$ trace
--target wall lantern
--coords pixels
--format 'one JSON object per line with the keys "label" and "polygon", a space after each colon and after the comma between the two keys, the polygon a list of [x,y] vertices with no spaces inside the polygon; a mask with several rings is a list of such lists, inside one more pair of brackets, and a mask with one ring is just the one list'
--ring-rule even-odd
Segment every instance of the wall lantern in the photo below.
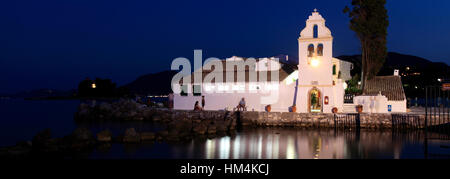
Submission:
{"label": "wall lantern", "polygon": [[94,83],[90,86],[94,89],[96,88],[96,84]]}
{"label": "wall lantern", "polygon": [[319,66],[320,61],[316,58],[318,57],[313,57],[310,61],[311,66],[315,67]]}
{"label": "wall lantern", "polygon": [[324,101],[325,105],[328,105],[329,103],[329,97],[327,96],[325,96]]}

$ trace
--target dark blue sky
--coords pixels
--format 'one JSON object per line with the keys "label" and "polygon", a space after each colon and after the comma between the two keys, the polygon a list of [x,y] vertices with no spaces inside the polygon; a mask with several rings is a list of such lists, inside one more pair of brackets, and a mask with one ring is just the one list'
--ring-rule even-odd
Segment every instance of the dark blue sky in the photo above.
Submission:
{"label": "dark blue sky", "polygon": [[[216,1],[207,0],[203,1],[163,0],[159,1],[75,0],[13,0],[0,3],[0,94],[40,88],[73,89],[77,87],[77,83],[87,77],[111,78],[120,85],[130,82],[140,75],[167,70],[175,57],[185,57],[193,59],[193,49],[204,49],[204,57],[217,57],[221,58],[233,56],[260,57],[287,54],[297,56],[297,39],[306,19],[315,7],[325,17],[334,37],[334,56],[359,54],[359,43],[354,34],[348,27],[348,17],[341,11],[352,0],[330,0],[252,1],[238,0]],[[422,57],[435,61],[450,63],[450,0],[388,0],[387,7],[390,19],[388,50]]]}

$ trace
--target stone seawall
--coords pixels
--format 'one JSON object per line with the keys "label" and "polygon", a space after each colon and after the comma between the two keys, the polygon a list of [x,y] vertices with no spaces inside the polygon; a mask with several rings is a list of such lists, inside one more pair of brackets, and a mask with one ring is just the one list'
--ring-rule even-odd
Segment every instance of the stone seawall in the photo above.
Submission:
{"label": "stone seawall", "polygon": [[[393,114],[329,114],[274,112],[249,112],[217,111],[201,111],[201,112],[182,110],[171,110],[163,108],[153,108],[127,101],[121,101],[111,104],[106,103],[98,105],[92,106],[82,103],[76,116],[76,120],[129,120],[133,121],[138,120],[161,122],[178,129],[182,122],[184,127],[190,129],[195,133],[215,133],[215,131],[233,131],[237,125],[259,127],[288,127],[311,128],[355,127],[358,126],[362,128],[375,129],[397,128],[398,126],[410,128],[412,121],[408,119],[401,119],[408,114],[399,114],[400,118],[393,118]],[[425,115],[414,115],[414,128],[424,128]]]}
{"label": "stone seawall", "polygon": [[[393,118],[391,114],[355,114],[351,115],[343,114],[314,114],[306,113],[258,112],[236,112],[214,111],[205,111],[199,112],[175,110],[165,110],[156,112],[153,117],[159,120],[167,119],[171,121],[183,120],[204,121],[208,121],[214,123],[213,121],[223,121],[223,119],[230,119],[224,121],[229,121],[243,126],[252,127],[284,127],[307,128],[324,128],[347,127],[356,127],[356,123],[360,128],[367,129],[388,129],[402,125],[401,127],[406,128],[411,127],[420,128],[424,128],[424,115],[417,115],[417,124],[414,126],[410,126],[413,122],[406,120],[397,120],[396,125],[393,126]],[[231,124],[230,123],[215,125],[219,126],[223,125],[234,128],[236,124]],[[356,122],[358,118],[360,122]]]}
{"label": "stone seawall", "polygon": [[[242,112],[241,117],[241,121],[242,125],[247,126],[255,126],[278,127],[290,127],[313,128],[335,128],[339,122],[346,119],[346,114],[336,114],[336,118],[334,114],[325,114],[293,113],[277,113],[255,112]],[[360,114],[359,119],[360,128],[377,129],[388,128],[392,128],[392,119],[391,114]],[[350,122],[356,126],[356,113],[354,118],[349,118],[349,120],[344,122]]]}

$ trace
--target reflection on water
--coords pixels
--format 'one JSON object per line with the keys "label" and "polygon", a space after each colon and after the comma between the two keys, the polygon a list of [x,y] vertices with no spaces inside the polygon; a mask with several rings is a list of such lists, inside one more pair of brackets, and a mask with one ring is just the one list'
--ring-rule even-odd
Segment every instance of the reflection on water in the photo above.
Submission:
{"label": "reflection on water", "polygon": [[[404,133],[394,133],[390,131],[381,132],[379,131],[355,131],[313,130],[279,129],[246,129],[231,136],[227,136],[211,139],[196,139],[183,143],[160,143],[133,145],[131,150],[128,145],[113,144],[109,154],[103,154],[102,158],[143,158],[212,159],[365,159],[390,158],[394,159],[405,158],[424,158],[423,141],[423,133],[419,131]],[[429,149],[439,152],[449,153],[450,152],[440,149],[441,144],[431,144]],[[100,158],[95,153],[90,157],[95,158]]]}
{"label": "reflection on water", "polygon": [[[194,151],[206,154],[203,158],[210,159],[239,159],[243,158],[248,159],[332,159],[355,158],[398,158],[402,149],[402,141],[398,141],[394,140],[395,136],[390,132],[371,132],[367,131],[359,132],[339,132],[332,130],[323,131],[286,129],[251,129],[240,132],[232,138],[228,136],[214,139],[209,139],[202,145],[195,145],[191,142],[189,152]],[[411,134],[401,134],[405,136]],[[198,150],[193,148],[198,146]],[[204,146],[204,151],[200,148]]]}
{"label": "reflection on water", "polygon": [[[387,131],[382,132],[368,131],[349,131],[319,130],[284,129],[245,129],[230,136],[219,137],[211,139],[199,138],[185,142],[169,143],[119,144],[115,143],[99,146],[93,153],[86,155],[91,158],[132,158],[201,159],[322,159],[373,158],[424,158],[424,156],[437,156],[441,158],[450,156],[450,140],[430,140],[427,149],[427,155],[424,154],[424,135],[422,131],[403,133]],[[44,101],[0,100],[0,114],[1,118],[0,133],[0,146],[12,145],[21,140],[30,140],[38,132],[51,127],[53,136],[60,137],[70,134],[76,127],[87,127],[95,133],[105,129],[111,130],[115,136],[122,134],[126,128],[132,127],[139,131],[158,131],[164,127],[146,122],[111,122],[89,123],[74,123],[73,116],[80,101]]]}
{"label": "reflection on water", "polygon": [[[189,152],[204,153],[205,156],[199,158],[216,159],[286,159],[331,159],[376,158],[424,158],[423,144],[424,134],[420,131],[401,133],[387,131],[383,132],[379,131],[348,131],[320,130],[272,129],[252,129],[239,132],[235,137],[225,137],[214,139],[209,139],[202,145],[191,145]],[[440,153],[449,154],[449,150],[441,149],[442,143],[430,143],[430,149]],[[443,142],[448,144],[448,140]]]}

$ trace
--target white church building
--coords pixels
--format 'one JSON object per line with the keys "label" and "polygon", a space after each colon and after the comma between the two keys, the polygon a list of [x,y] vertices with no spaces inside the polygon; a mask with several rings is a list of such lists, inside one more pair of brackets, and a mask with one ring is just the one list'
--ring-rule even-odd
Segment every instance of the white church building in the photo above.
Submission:
{"label": "white church building", "polygon": [[[298,65],[292,65],[284,61],[279,61],[273,57],[258,59],[243,68],[229,67],[232,63],[242,62],[247,63],[249,59],[235,56],[212,64],[205,63],[201,71],[196,71],[189,76],[185,76],[191,84],[180,82],[182,92],[173,96],[174,109],[183,110],[193,110],[195,102],[202,103],[202,96],[205,100],[204,110],[233,110],[238,105],[242,98],[245,98],[246,106],[248,111],[265,111],[267,104],[271,106],[271,112],[289,112],[294,105],[299,113],[331,113],[333,108],[337,108],[339,112],[344,112],[345,81],[351,79],[350,71],[353,67],[352,63],[333,58],[333,35],[325,23],[325,19],[315,10],[306,21],[306,27],[302,30],[298,39],[299,56]],[[202,80],[209,79],[209,82],[196,83],[193,75],[200,75]],[[235,74],[231,79],[228,74]],[[406,111],[406,107],[398,111]],[[377,106],[384,106],[386,102],[382,102],[384,103]]]}
{"label": "white church building", "polygon": [[340,61],[333,58],[333,37],[330,30],[326,27],[324,18],[315,10],[306,22],[306,27],[301,32],[298,40],[299,48],[299,62],[298,66],[299,72],[298,96],[297,97],[298,101],[297,105],[300,113],[317,112],[331,112],[334,107],[338,108],[339,111],[342,111],[345,91],[342,79],[338,79],[336,76],[340,70],[336,65]]}

